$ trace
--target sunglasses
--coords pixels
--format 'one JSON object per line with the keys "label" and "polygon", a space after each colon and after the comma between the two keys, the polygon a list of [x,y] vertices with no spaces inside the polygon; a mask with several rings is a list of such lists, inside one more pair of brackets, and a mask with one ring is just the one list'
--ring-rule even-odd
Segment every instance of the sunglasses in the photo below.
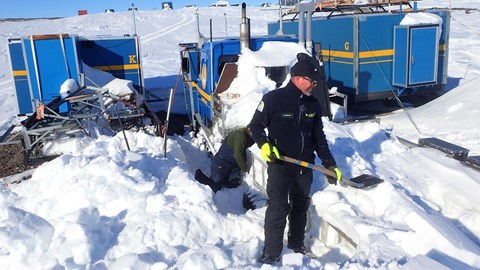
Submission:
{"label": "sunglasses", "polygon": [[311,83],[314,88],[317,84],[317,81],[315,80],[313,80],[308,77],[306,77],[304,76],[303,78]]}

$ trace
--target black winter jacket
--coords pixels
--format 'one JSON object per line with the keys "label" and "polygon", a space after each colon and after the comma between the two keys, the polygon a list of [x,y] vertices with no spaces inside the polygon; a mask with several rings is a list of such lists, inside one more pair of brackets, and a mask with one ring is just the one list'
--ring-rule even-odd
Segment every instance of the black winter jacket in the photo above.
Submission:
{"label": "black winter jacket", "polygon": [[[280,154],[311,163],[315,160],[314,150],[321,159],[324,167],[337,166],[329,148],[323,129],[320,105],[314,96],[305,96],[291,81],[284,87],[267,93],[263,97],[248,127],[252,133],[252,138],[260,148],[264,143],[269,142],[276,146]],[[299,165],[293,165],[294,171],[300,171]],[[268,130],[268,138],[265,132],[266,127]]]}

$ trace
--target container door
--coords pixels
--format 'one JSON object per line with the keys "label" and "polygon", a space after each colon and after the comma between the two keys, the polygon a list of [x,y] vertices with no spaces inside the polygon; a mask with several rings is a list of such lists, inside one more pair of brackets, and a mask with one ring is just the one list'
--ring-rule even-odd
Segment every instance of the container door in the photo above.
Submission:
{"label": "container door", "polygon": [[393,85],[404,87],[407,87],[408,77],[407,79],[408,72],[409,44],[408,39],[409,41],[409,34],[408,27],[400,26],[395,26],[394,43],[394,52],[393,75]]}
{"label": "container door", "polygon": [[194,117],[195,113],[199,112],[198,86],[197,81],[199,77],[200,55],[199,51],[195,44],[181,44],[181,55],[183,80],[185,93],[185,102],[186,110],[191,122],[195,124],[195,119]]}
{"label": "container door", "polygon": [[32,95],[31,90],[29,85],[28,76],[24,59],[22,44],[20,38],[15,40],[9,40],[8,43],[9,53],[13,75],[15,89],[16,91],[17,102],[19,111],[19,114],[26,114],[33,113],[35,109],[34,104],[32,101]]}
{"label": "container door", "polygon": [[411,34],[410,47],[410,61],[409,84],[412,85],[436,83],[437,75],[438,44],[437,31],[438,26],[432,26],[430,27],[415,27],[410,29]]}

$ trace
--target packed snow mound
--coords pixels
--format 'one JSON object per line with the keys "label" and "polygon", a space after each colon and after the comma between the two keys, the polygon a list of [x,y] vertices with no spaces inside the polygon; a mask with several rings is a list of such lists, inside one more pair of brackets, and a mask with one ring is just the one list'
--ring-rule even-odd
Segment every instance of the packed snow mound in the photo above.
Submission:
{"label": "packed snow mound", "polygon": [[[237,76],[232,82],[229,88],[219,95],[222,102],[226,105],[225,112],[224,125],[227,130],[231,130],[239,127],[243,127],[247,125],[263,95],[269,91],[276,89],[276,83],[269,78],[266,73],[265,67],[286,67],[287,74],[291,66],[296,63],[296,57],[298,53],[302,52],[306,53],[305,48],[296,43],[288,42],[265,42],[261,48],[257,51],[252,51],[247,48],[243,49],[237,62]],[[283,84],[287,84],[290,79],[290,76],[288,73]]]}

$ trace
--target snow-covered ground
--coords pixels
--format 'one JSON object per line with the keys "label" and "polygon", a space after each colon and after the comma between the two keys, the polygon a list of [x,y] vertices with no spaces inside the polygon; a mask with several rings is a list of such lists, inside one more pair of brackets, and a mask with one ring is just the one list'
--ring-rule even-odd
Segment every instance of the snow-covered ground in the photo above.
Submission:
{"label": "snow-covered ground", "polygon": [[[320,259],[311,259],[284,249],[282,263],[272,267],[256,263],[263,246],[263,222],[265,207],[245,212],[241,204],[241,195],[249,188],[245,184],[236,189],[219,191],[215,194],[194,180],[193,173],[198,167],[208,171],[209,159],[197,139],[190,135],[169,137],[166,159],[161,150],[162,139],[141,132],[126,132],[131,151],[128,151],[122,134],[113,137],[81,138],[57,143],[50,148],[64,154],[32,171],[2,179],[6,184],[32,173],[30,180],[0,188],[0,269],[314,269],[480,269],[480,173],[433,149],[409,148],[400,143],[396,135],[415,142],[418,138],[434,136],[470,149],[471,155],[480,155],[479,107],[480,97],[475,91],[480,82],[480,10],[468,12],[454,8],[480,8],[480,0],[451,1],[452,13],[449,54],[449,93],[423,106],[409,110],[421,133],[416,130],[403,110],[382,118],[380,123],[361,123],[342,125],[325,121],[326,134],[335,159],[347,178],[367,173],[383,178],[384,183],[371,190],[358,190],[341,186],[327,186],[323,175],[315,174],[310,215],[311,222],[305,243]],[[7,39],[35,34],[65,33],[92,36],[101,34],[120,35],[137,32],[140,37],[146,87],[165,94],[175,83],[180,67],[178,43],[196,41],[194,9],[184,8],[175,10],[135,12],[135,30],[132,13],[95,14],[61,19],[0,23],[0,58],[0,134],[11,125],[19,122],[6,44]],[[214,22],[213,36],[237,35],[241,16],[238,7],[225,8],[198,8],[202,30],[206,35],[210,17]],[[251,35],[266,34],[266,23],[275,19],[278,11],[250,8],[246,14],[252,19]],[[357,246],[335,240],[330,228],[325,243],[319,240],[326,231],[321,225],[324,219],[347,234]],[[450,7],[450,1],[423,0],[418,3],[420,7]],[[176,98],[175,111],[183,111],[183,97]]]}

